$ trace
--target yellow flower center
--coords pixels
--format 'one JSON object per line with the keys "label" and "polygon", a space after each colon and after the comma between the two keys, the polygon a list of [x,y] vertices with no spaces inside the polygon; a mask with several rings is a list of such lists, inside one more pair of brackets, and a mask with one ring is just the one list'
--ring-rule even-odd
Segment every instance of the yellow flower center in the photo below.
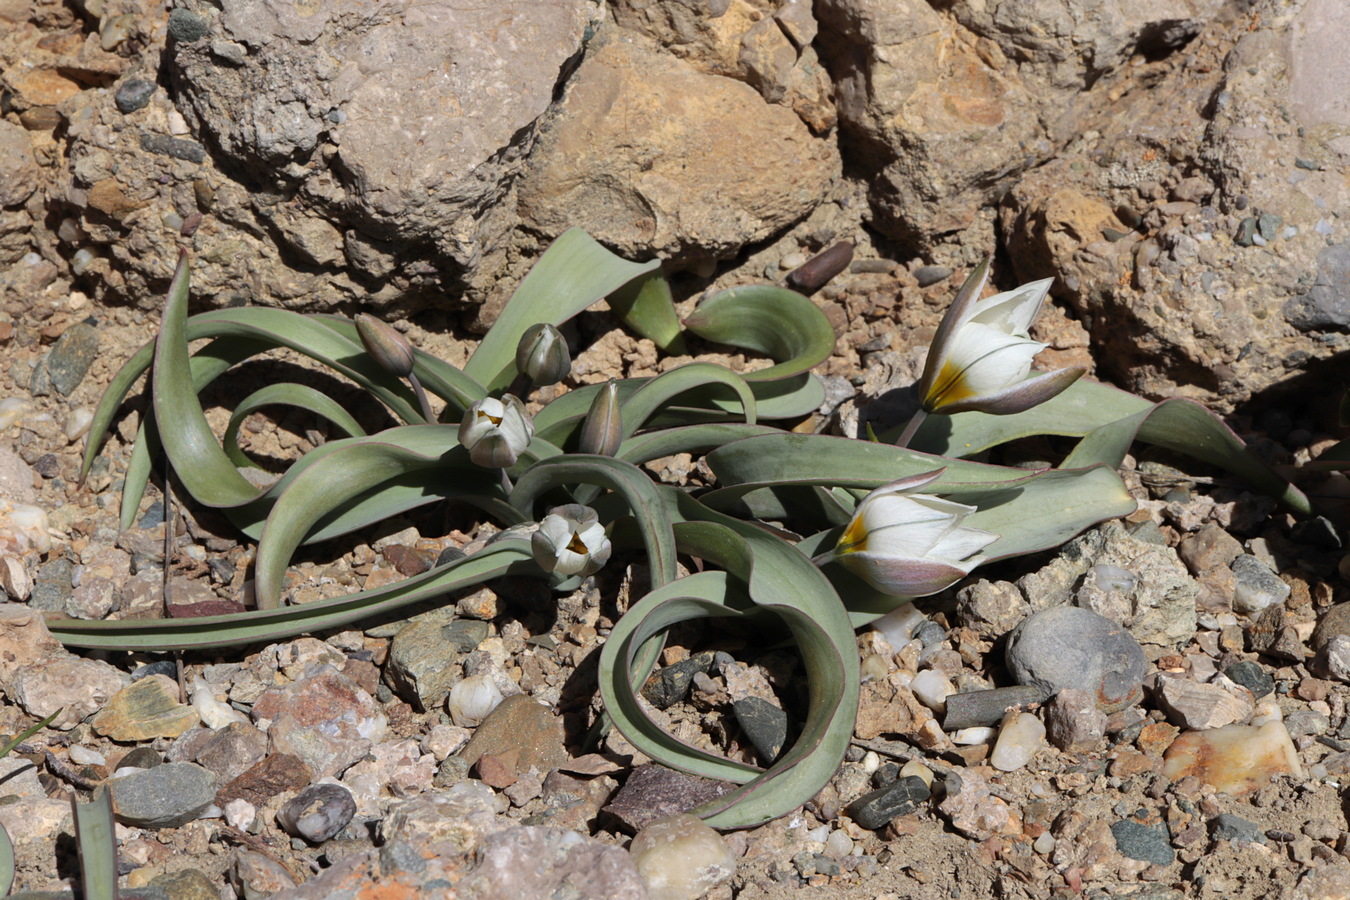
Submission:
{"label": "yellow flower center", "polygon": [[569,551],[582,555],[588,554],[588,549],[578,533],[574,532],[566,548]]}
{"label": "yellow flower center", "polygon": [[477,413],[478,417],[488,419],[493,426],[497,426],[501,424],[502,418],[503,417],[493,416],[480,409]]}

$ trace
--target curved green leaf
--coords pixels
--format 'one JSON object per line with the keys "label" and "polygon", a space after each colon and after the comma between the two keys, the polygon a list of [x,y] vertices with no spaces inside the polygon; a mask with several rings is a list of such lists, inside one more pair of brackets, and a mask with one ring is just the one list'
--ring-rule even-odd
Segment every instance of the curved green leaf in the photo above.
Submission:
{"label": "curved green leaf", "polygon": [[527,540],[504,538],[473,554],[384,587],[301,605],[207,617],[149,620],[95,620],[61,619],[47,622],[52,634],[66,646],[127,651],[193,650],[264,643],[345,626],[510,574],[540,576]]}
{"label": "curved green leaf", "polygon": [[[921,425],[910,445],[933,453],[965,457],[1017,438],[1046,434],[1089,438],[1065,465],[1079,466],[1096,462],[1118,466],[1132,441],[1136,439],[1180,452],[1225,469],[1297,511],[1309,514],[1313,508],[1305,495],[1275,473],[1247,450],[1241,439],[1214,414],[1193,401],[1176,397],[1156,403],[1098,382],[1081,379],[1056,397],[1025,412],[1003,416],[969,412],[950,416],[932,415]],[[885,439],[894,441],[894,435],[888,432]]]}
{"label": "curved green leaf", "polygon": [[235,407],[223,436],[223,446],[226,454],[236,467],[256,466],[238,447],[238,430],[247,416],[258,409],[271,405],[287,405],[312,412],[328,420],[331,424],[351,437],[364,436],[365,432],[345,408],[326,394],[308,386],[287,382],[268,385],[250,394]]}
{"label": "curved green leaf", "polygon": [[[403,426],[374,436],[348,439],[310,463],[279,490],[262,529],[255,566],[255,592],[259,608],[271,608],[280,604],[284,574],[293,553],[316,523],[368,492],[404,475],[433,468],[474,468],[453,438],[452,429],[446,425]],[[459,449],[459,459],[450,458],[452,451]]]}
{"label": "curved green leaf", "polygon": [[195,499],[209,506],[238,506],[255,499],[259,491],[241,475],[220,446],[206,419],[192,382],[185,325],[189,292],[189,268],[187,253],[182,251],[168,296],[156,345],[152,381],[152,403],[161,441],[182,484]]}
{"label": "curved green leaf", "polygon": [[705,363],[691,363],[663,373],[642,384],[621,406],[625,438],[630,437],[671,400],[689,391],[700,388],[706,389],[714,385],[725,385],[737,397],[747,424],[754,425],[756,420],[756,403],[754,395],[744,378],[720,365]]}
{"label": "curved green leaf", "polygon": [[779,429],[769,426],[740,423],[722,423],[672,427],[648,432],[628,438],[620,446],[614,457],[638,465],[659,458],[680,453],[700,453],[722,446],[732,441],[751,436],[782,433]]}
{"label": "curved green leaf", "polygon": [[6,830],[0,825],[0,895],[9,896],[16,870],[13,845]]}
{"label": "curved green leaf", "polygon": [[835,346],[835,334],[823,312],[808,298],[794,291],[772,285],[749,285],[720,291],[703,301],[684,323],[689,330],[705,339],[763,353],[778,361],[772,367],[743,374],[747,381],[767,381],[803,373],[829,358]]}
{"label": "curved green leaf", "polygon": [[687,353],[684,343],[669,284],[663,273],[659,269],[631,281],[608,296],[609,307],[619,319],[639,334],[651,340],[664,352],[674,355],[683,355]]}
{"label": "curved green leaf", "polygon": [[94,793],[92,802],[80,803],[74,793],[70,794],[75,834],[77,841],[84,900],[116,900],[118,893],[117,841],[115,831],[111,791],[106,787]]}
{"label": "curved green leaf", "polygon": [[490,390],[505,388],[515,375],[515,354],[520,338],[530,326],[540,323],[559,325],[632,280],[659,268],[659,260],[635,264],[614,255],[579,228],[572,228],[556,239],[545,251],[522,281],[466,364],[464,372]]}

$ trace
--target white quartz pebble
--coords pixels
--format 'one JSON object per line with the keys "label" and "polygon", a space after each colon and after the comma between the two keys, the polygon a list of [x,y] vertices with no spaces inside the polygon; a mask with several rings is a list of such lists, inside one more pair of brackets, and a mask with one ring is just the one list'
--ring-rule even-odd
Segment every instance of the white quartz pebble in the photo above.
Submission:
{"label": "white quartz pebble", "polygon": [[1045,746],[1045,728],[1042,722],[1032,714],[1023,712],[1011,714],[1005,718],[997,740],[990,756],[990,763],[997,769],[1008,773],[1024,767],[1036,753]]}
{"label": "white quartz pebble", "polygon": [[939,716],[945,713],[945,698],[956,691],[949,679],[942,673],[935,670],[929,669],[918,673],[913,679],[909,686],[916,699]]}
{"label": "white quartz pebble", "polygon": [[736,869],[736,858],[720,834],[696,817],[688,814],[680,814],[654,821],[641,829],[633,839],[629,849],[637,869],[646,884],[650,900],[698,900],[719,884],[731,878]]}

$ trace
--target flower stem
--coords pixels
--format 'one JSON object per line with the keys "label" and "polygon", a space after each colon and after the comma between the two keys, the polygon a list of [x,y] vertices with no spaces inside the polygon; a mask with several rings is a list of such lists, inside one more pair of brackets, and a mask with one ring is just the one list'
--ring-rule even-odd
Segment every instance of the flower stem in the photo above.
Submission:
{"label": "flower stem", "polygon": [[513,485],[509,476],[505,468],[499,469],[500,478],[500,482],[503,489],[508,496],[510,495],[513,489]]}
{"label": "flower stem", "polygon": [[429,400],[419,380],[414,373],[408,373],[408,379],[413,389],[425,421],[429,424],[434,424],[437,420],[431,408]]}
{"label": "flower stem", "polygon": [[927,417],[928,413],[921,407],[908,422],[900,436],[896,442],[896,446],[902,448],[906,448],[918,429]]}

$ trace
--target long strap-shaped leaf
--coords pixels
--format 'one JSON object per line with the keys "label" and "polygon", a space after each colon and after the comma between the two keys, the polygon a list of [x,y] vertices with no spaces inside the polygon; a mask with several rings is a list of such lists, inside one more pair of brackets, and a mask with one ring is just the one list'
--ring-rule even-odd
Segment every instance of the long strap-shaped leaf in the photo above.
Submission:
{"label": "long strap-shaped leaf", "polygon": [[637,465],[659,458],[679,453],[694,453],[705,452],[742,438],[757,435],[782,433],[779,429],[770,426],[739,423],[722,423],[683,426],[661,429],[630,437],[622,443],[616,452],[615,457]]}
{"label": "long strap-shaped leaf", "polygon": [[75,833],[78,846],[84,900],[117,900],[118,892],[117,842],[115,831],[111,792],[105,787],[95,792],[92,802],[80,803],[74,793],[70,795]]}
{"label": "long strap-shaped leaf", "polygon": [[224,451],[237,468],[257,465],[241,451],[238,442],[238,430],[249,414],[269,405],[285,405],[308,411],[327,419],[332,425],[352,437],[363,436],[367,433],[342,405],[327,395],[309,386],[290,382],[281,382],[267,385],[248,395],[234,408],[222,439]]}
{"label": "long strap-shaped leaf", "polygon": [[333,628],[375,617],[509,574],[539,575],[528,541],[504,538],[473,554],[381,588],[295,606],[208,617],[149,620],[100,620],[57,619],[47,623],[52,634],[66,646],[131,651],[187,650],[237,646],[276,641]]}
{"label": "long strap-shaped leaf", "polygon": [[608,294],[635,279],[659,268],[659,260],[634,264],[615,255],[578,228],[573,228],[561,235],[548,247],[523,280],[465,366],[466,374],[492,391],[505,387],[515,375],[515,354],[520,338],[530,326],[541,323],[560,325]]}
{"label": "long strap-shaped leaf", "polygon": [[692,753],[668,736],[656,738],[631,691],[647,676],[650,664],[641,651],[646,644],[676,622],[692,618],[742,613],[744,590],[755,607],[783,618],[800,648],[811,688],[807,717],[799,739],[774,765],[737,790],[696,810],[713,826],[725,828],[750,827],[787,813],[815,794],[837,770],[850,739],[858,704],[859,674],[851,624],[828,579],[796,548],[754,526],[711,512],[680,491],[666,490],[685,522],[676,526],[680,549],[725,568],[728,578],[685,578],[638,602],[618,623],[601,653],[601,683],[608,709],[617,709],[616,723],[637,748],[672,767],[709,773],[716,771],[729,780],[744,781],[750,773],[740,764],[719,760],[702,751]]}
{"label": "long strap-shaped leaf", "polygon": [[670,285],[660,269],[635,279],[609,295],[608,302],[612,312],[622,321],[639,334],[650,339],[663,351],[672,355],[683,355],[687,353],[681,332],[680,322],[674,308]]}
{"label": "long strap-shaped leaf", "polygon": [[1241,439],[1211,412],[1193,401],[1176,397],[1156,403],[1095,381],[1080,379],[1056,397],[1022,413],[1000,416],[970,411],[950,416],[932,415],[921,425],[911,445],[932,453],[966,457],[1013,439],[1040,434],[1092,437],[1065,465],[1081,465],[1097,462],[1118,466],[1134,438],[1174,450],[1226,469],[1300,513],[1312,513],[1310,500],[1248,451]]}
{"label": "long strap-shaped leaf", "polygon": [[748,381],[769,381],[803,373],[829,358],[835,346],[835,334],[825,315],[809,298],[788,289],[769,285],[752,285],[732,288],[717,293],[706,299],[684,323],[689,330],[706,339],[763,353],[779,361],[773,366],[743,375]]}

